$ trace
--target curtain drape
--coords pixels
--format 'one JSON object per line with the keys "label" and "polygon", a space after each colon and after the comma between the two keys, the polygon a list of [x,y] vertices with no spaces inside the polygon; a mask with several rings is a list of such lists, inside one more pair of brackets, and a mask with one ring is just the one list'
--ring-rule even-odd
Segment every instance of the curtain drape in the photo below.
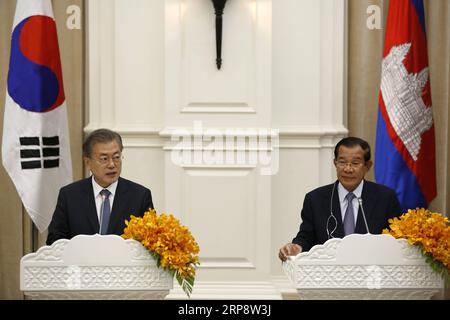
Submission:
{"label": "curtain drape", "polygon": [[[384,42],[384,29],[389,1],[359,0],[348,0],[348,61],[347,106],[349,134],[366,139],[374,150],[378,107],[378,96],[380,85],[381,62]],[[449,156],[450,144],[449,119],[450,121],[449,102],[450,76],[449,70],[450,48],[450,0],[424,0],[427,33],[431,88],[436,136],[437,182],[438,195],[430,205],[430,209],[449,215],[450,205],[450,160]],[[370,5],[376,5],[381,11],[382,28],[371,30],[365,25],[370,13],[366,12]],[[373,170],[370,171],[369,178],[373,180]]]}

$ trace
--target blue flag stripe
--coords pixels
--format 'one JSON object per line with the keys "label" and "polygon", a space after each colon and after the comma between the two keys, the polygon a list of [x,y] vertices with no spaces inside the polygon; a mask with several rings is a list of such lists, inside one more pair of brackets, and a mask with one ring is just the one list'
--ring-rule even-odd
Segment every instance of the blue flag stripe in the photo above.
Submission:
{"label": "blue flag stripe", "polygon": [[411,0],[414,7],[418,16],[421,27],[424,33],[425,34],[426,34],[426,30],[424,14],[424,9],[423,0]]}
{"label": "blue flag stripe", "polygon": [[417,207],[427,207],[427,203],[415,176],[410,170],[406,163],[393,144],[387,132],[385,121],[379,110],[378,115],[375,159],[374,168],[376,181],[387,186],[395,189],[402,208],[402,212],[405,212],[409,209],[414,209]]}

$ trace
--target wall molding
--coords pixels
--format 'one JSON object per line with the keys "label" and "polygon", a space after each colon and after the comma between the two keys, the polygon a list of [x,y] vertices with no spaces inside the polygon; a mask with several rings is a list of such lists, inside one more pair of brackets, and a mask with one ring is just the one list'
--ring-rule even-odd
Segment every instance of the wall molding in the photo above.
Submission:
{"label": "wall molding", "polygon": [[270,113],[271,97],[271,14],[272,0],[251,0],[231,2],[227,4],[224,16],[223,45],[222,55],[224,62],[221,70],[217,70],[214,62],[215,56],[214,12],[212,4],[203,5],[203,2],[191,0],[165,0],[165,101],[166,123],[184,123],[192,117],[203,114],[207,117],[222,114],[233,115],[261,120],[268,119]]}
{"label": "wall molding", "polygon": [[[215,131],[222,133],[225,142],[227,137],[244,138],[256,138],[254,133],[258,134],[258,130],[278,130],[279,134],[279,149],[311,149],[334,148],[336,142],[348,134],[348,130],[343,126],[300,126],[298,127],[289,127],[280,129],[274,128],[233,128],[215,127],[203,128],[203,132],[208,130]],[[166,127],[161,129],[156,127],[128,126],[128,127],[121,126],[113,127],[109,126],[105,123],[101,124],[92,122],[84,128],[84,133],[87,134],[99,128],[108,127],[122,135],[124,142],[124,146],[138,148],[160,148],[166,151],[179,150],[179,148],[173,145],[177,143],[171,139],[173,135],[179,136],[181,132],[193,138],[199,134],[191,127]],[[209,151],[208,147],[200,147],[193,146],[184,148],[181,150],[200,150]],[[254,150],[262,151],[273,151],[274,146],[268,143],[268,147],[259,147]],[[234,146],[230,148],[224,144],[224,151],[232,150],[239,151],[243,151]],[[232,134],[228,131],[234,131]],[[247,152],[252,149],[246,149]]]}
{"label": "wall molding", "polygon": [[255,114],[256,110],[253,107],[247,106],[243,103],[214,103],[216,104],[210,103],[191,103],[187,106],[183,107],[180,111],[182,113],[201,113],[205,114],[222,113],[246,113]]}
{"label": "wall molding", "polygon": [[[198,195],[208,194],[210,188],[198,183],[206,178],[221,179],[221,184],[230,186],[237,198],[239,194],[233,187],[243,186],[241,191],[245,196],[242,203],[235,203],[236,209],[231,212],[223,208],[216,210],[221,213],[214,219],[216,223],[210,225],[209,229],[214,230],[217,237],[224,236],[224,223],[227,227],[242,231],[237,233],[234,237],[228,239],[228,244],[233,250],[223,250],[220,256],[215,250],[207,249],[200,253],[201,269],[215,269],[220,268],[228,270],[237,269],[257,269],[257,254],[255,250],[259,241],[257,236],[258,214],[256,208],[257,194],[255,187],[257,180],[255,173],[255,166],[237,165],[231,166],[224,165],[218,166],[204,165],[190,166],[181,166],[180,174],[181,200],[181,212],[183,212],[183,220],[187,222],[204,221],[205,215],[201,213],[201,207],[193,205],[192,199],[202,198]],[[209,247],[211,241],[220,247],[216,239],[207,240],[203,239],[203,244]],[[222,196],[217,197],[213,192],[212,197],[219,202]],[[227,222],[231,218],[234,223]]]}

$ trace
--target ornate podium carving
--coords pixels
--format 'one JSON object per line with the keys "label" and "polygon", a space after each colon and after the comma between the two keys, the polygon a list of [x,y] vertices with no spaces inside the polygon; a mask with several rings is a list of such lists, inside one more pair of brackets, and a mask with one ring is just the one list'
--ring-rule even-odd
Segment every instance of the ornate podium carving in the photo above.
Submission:
{"label": "ornate podium carving", "polygon": [[429,299],[443,288],[443,282],[439,275],[433,271],[425,261],[418,248],[411,246],[403,239],[396,239],[389,235],[352,234],[342,239],[337,238],[328,240],[325,244],[315,246],[308,252],[301,253],[288,259],[283,265],[284,270],[291,282],[295,287],[301,299]]}
{"label": "ornate podium carving", "polygon": [[138,242],[134,240],[127,240],[115,235],[102,236],[98,235],[79,235],[70,240],[62,239],[57,241],[50,246],[41,247],[37,252],[26,255],[21,259],[20,268],[20,287],[27,298],[36,299],[163,299],[173,286],[173,280],[169,273],[157,267],[155,261],[144,247]]}

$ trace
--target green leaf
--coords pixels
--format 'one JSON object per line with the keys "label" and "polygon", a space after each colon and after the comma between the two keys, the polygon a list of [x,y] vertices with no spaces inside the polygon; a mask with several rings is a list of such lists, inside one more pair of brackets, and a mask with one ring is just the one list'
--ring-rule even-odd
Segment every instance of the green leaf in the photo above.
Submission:
{"label": "green leaf", "polygon": [[422,246],[418,245],[421,249],[421,252],[424,257],[427,264],[429,264],[433,271],[435,271],[444,281],[446,285],[446,286],[450,284],[450,274],[448,268],[441,262],[437,260],[435,260],[431,253],[424,251]]}
{"label": "green leaf", "polygon": [[192,293],[194,281],[194,277],[192,276],[188,276],[184,278],[180,276],[180,275],[177,271],[176,274],[176,278],[181,287],[188,297],[190,297],[191,292]]}

